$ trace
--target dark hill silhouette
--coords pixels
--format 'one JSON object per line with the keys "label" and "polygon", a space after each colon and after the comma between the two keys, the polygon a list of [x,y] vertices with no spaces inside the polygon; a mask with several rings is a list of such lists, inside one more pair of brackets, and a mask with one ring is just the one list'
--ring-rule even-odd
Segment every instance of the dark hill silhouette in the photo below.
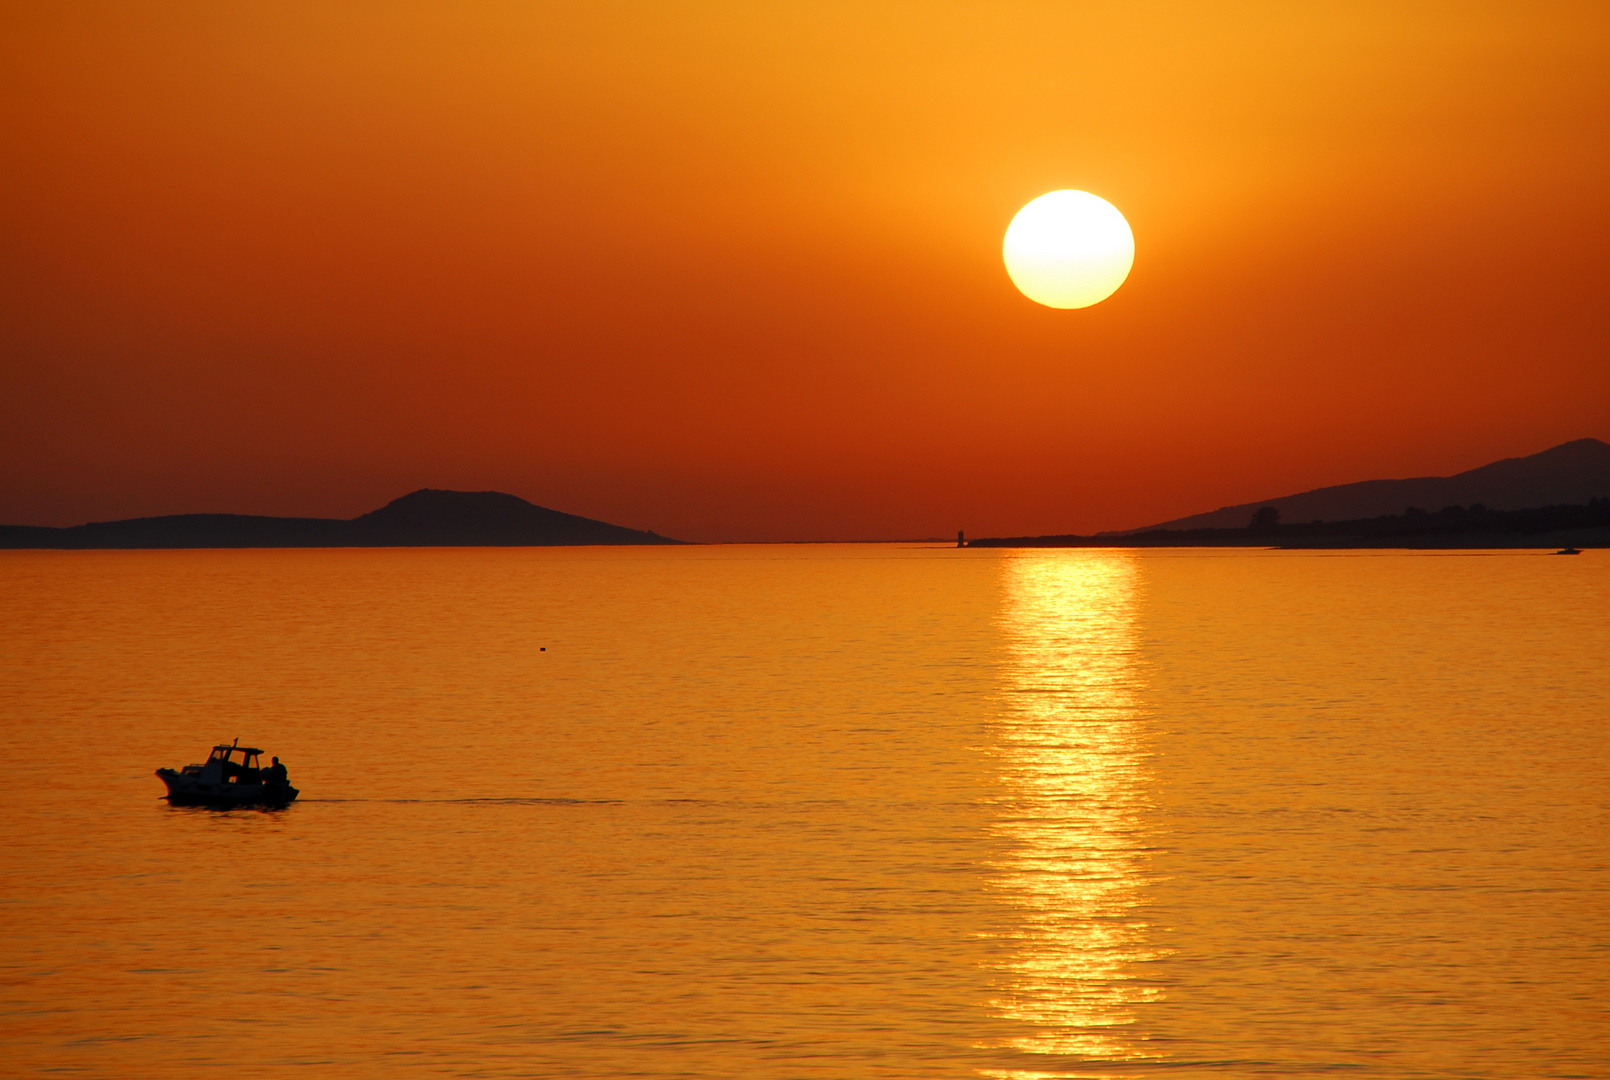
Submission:
{"label": "dark hill silhouette", "polygon": [[421,489],[352,520],[221,514],[188,514],[84,524],[72,527],[0,526],[0,548],[171,548],[630,545],[682,543],[647,531],[635,530],[545,508],[505,493]]}
{"label": "dark hill silhouette", "polygon": [[1505,459],[1448,477],[1363,481],[1246,503],[1149,526],[1099,535],[1122,536],[1162,530],[1244,529],[1259,509],[1273,506],[1283,523],[1351,521],[1403,514],[1410,506],[1433,512],[1445,507],[1479,504],[1490,510],[1513,510],[1564,505],[1584,505],[1596,498],[1610,496],[1610,445],[1591,437],[1568,442],[1527,457]]}
{"label": "dark hill silhouette", "polygon": [[1578,505],[1562,505],[1503,511],[1450,506],[1432,514],[1416,508],[1402,514],[1354,520],[1284,524],[1273,518],[1259,515],[1240,528],[1158,529],[1144,532],[1090,536],[1071,535],[974,539],[969,547],[1168,547],[1245,546],[1296,548],[1515,548],[1610,547],[1610,497]]}
{"label": "dark hill silhouette", "polygon": [[505,493],[420,489],[350,522],[359,535],[387,538],[389,544],[460,546],[483,545],[523,546],[529,545],[663,544],[676,542],[649,532],[638,531],[549,509]]}

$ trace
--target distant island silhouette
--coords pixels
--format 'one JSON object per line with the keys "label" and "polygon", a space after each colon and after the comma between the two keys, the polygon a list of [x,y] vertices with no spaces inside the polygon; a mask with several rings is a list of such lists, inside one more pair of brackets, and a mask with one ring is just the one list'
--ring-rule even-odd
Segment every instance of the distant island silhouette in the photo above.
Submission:
{"label": "distant island silhouette", "polygon": [[966,542],[968,547],[1179,546],[1274,546],[1299,548],[1404,547],[1434,548],[1610,546],[1610,444],[1585,437],[1527,457],[1506,459],[1448,477],[1364,481],[1232,506],[1139,529],[1095,534],[981,538]]}
{"label": "distant island silhouette", "polygon": [[0,548],[98,549],[183,548],[635,545],[679,545],[682,541],[549,509],[505,493],[420,489],[354,519],[296,518],[230,514],[184,514],[93,523],[70,527],[0,526]]}

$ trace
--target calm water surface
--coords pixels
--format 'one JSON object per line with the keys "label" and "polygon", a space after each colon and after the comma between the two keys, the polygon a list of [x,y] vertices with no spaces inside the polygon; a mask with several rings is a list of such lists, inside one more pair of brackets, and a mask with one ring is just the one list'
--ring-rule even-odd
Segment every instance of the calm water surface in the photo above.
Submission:
{"label": "calm water surface", "polygon": [[[1610,1074],[1610,902],[1610,554],[961,551],[936,547],[820,547],[0,553],[0,919],[0,1071],[13,1076],[166,1077],[882,1077],[1604,1077]],[[284,757],[304,798],[284,813],[170,809],[151,770],[203,759],[210,743],[237,737]]]}

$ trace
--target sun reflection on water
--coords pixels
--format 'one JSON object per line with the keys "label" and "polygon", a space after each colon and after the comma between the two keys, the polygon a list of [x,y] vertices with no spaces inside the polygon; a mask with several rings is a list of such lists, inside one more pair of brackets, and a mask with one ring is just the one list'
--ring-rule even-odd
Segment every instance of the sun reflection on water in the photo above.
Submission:
{"label": "sun reflection on water", "polygon": [[1141,1007],[1162,994],[1141,975],[1144,963],[1159,956],[1142,911],[1153,836],[1147,796],[1148,752],[1136,694],[1137,566],[1128,552],[1044,552],[1006,561],[1002,623],[1009,657],[996,742],[1004,789],[994,826],[1008,843],[993,882],[1014,910],[1013,951],[1001,970],[996,1010],[1029,1030],[1002,1047],[1065,1059],[1030,1069],[985,1070],[985,1075],[1016,1080],[1069,1075],[1067,1069],[1097,1063],[1137,1062],[1158,1057],[1137,1027]]}

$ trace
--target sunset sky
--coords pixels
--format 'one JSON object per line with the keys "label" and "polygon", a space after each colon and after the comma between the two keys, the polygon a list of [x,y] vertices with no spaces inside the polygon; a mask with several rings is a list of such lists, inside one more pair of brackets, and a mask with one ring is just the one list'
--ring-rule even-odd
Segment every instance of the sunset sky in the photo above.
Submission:
{"label": "sunset sky", "polygon": [[[1610,438],[1610,4],[335,3],[8,3],[0,25],[0,522],[48,525],[195,510],[352,517],[420,486],[504,490],[550,507],[695,540],[859,539],[1066,532],[1132,527],[1266,496],[1373,477],[1445,474],[1585,436]],[[1134,271],[1111,299],[1080,311],[1043,308],[1016,292],[1000,260],[1005,227],[1028,200],[1060,187],[1092,191],[1120,209],[1135,233]]]}

